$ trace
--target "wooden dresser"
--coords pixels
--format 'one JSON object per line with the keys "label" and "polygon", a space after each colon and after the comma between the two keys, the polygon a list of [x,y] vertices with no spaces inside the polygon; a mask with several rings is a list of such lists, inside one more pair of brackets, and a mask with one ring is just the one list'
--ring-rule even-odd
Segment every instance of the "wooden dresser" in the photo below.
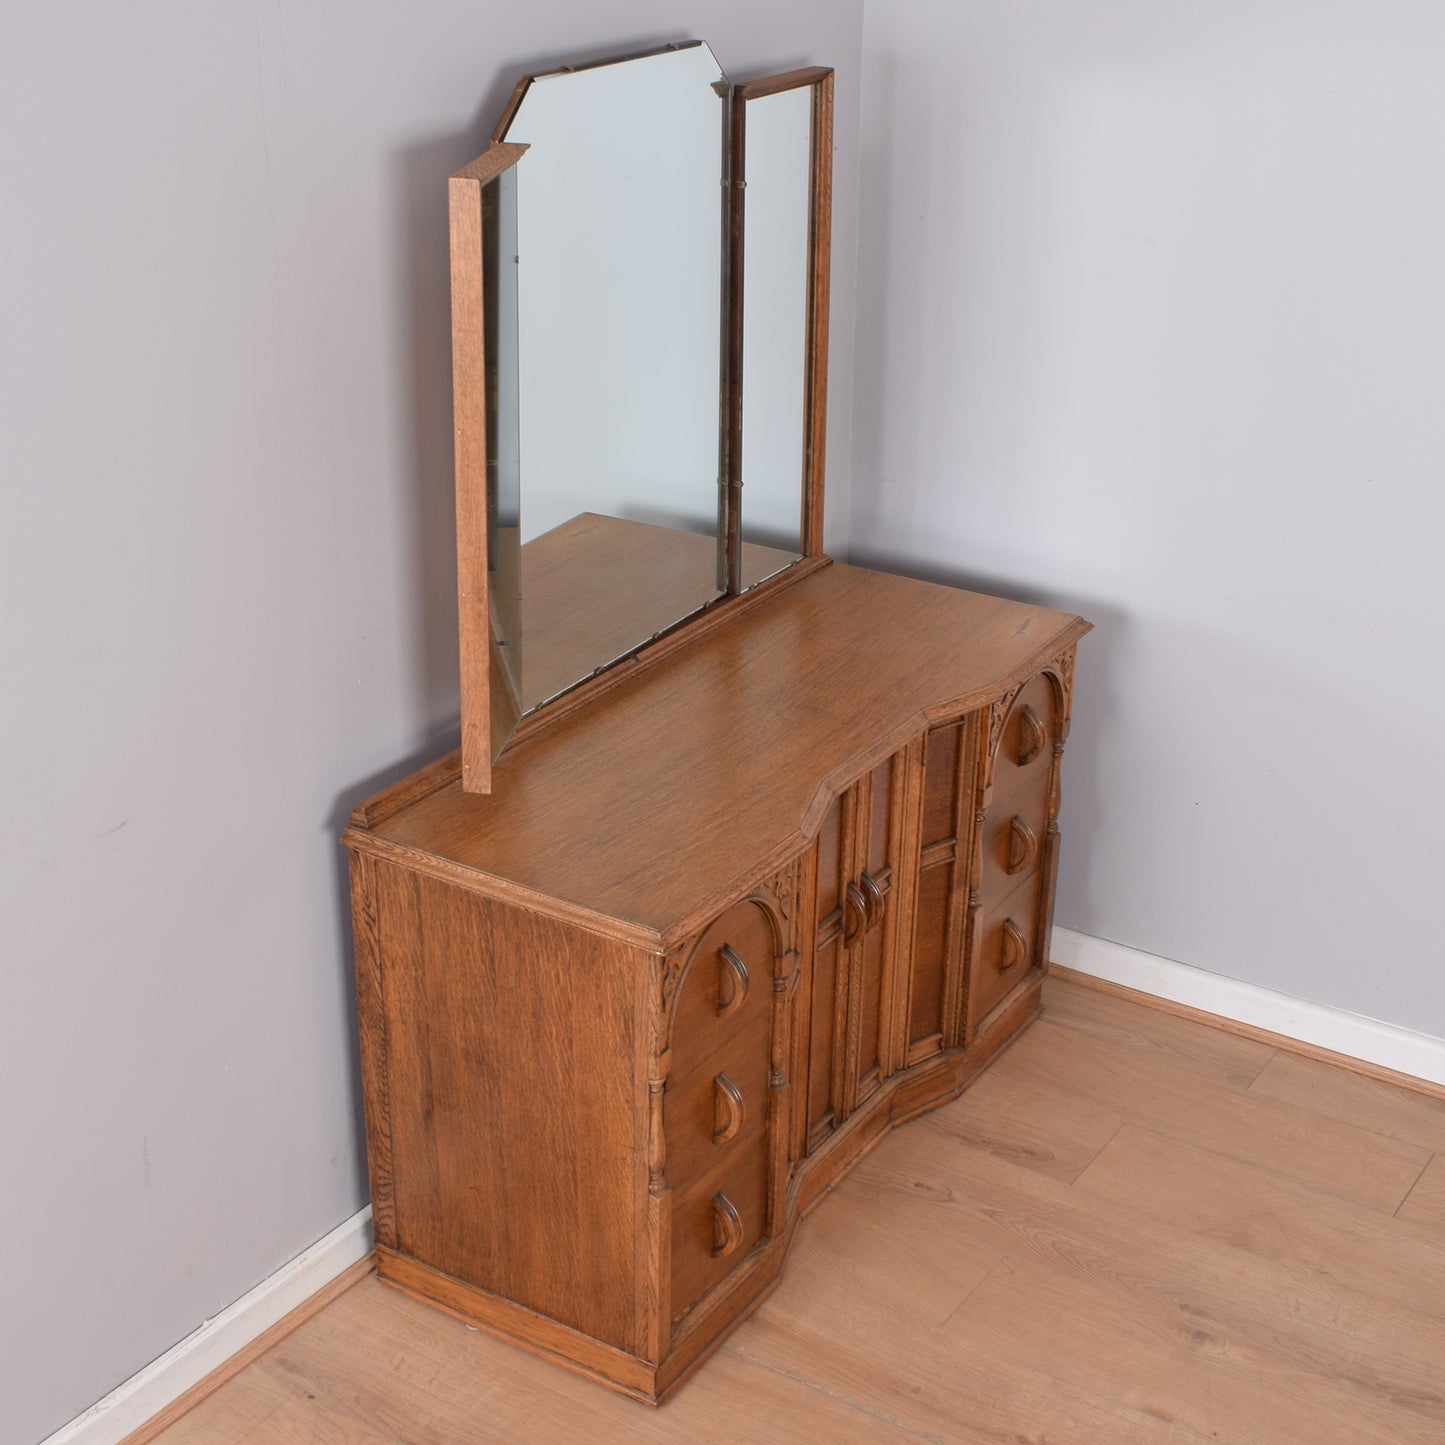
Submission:
{"label": "wooden dresser", "polygon": [[1089,624],[1065,614],[837,564],[805,569],[756,607],[741,605],[649,667],[624,672],[586,706],[546,718],[501,755],[489,797],[462,792],[457,758],[447,758],[359,806],[349,826],[369,1157],[380,1275],[391,1283],[642,1400],[662,1399],[773,1286],[800,1218],[888,1128],[951,1098],[1036,1015],[1047,953],[1058,843],[1059,769],[1069,718],[1075,644]]}

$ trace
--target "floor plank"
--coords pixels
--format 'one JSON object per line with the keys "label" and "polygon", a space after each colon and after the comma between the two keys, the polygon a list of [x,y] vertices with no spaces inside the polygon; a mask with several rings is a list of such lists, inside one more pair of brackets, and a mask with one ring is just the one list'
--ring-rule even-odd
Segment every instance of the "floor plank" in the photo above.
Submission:
{"label": "floor plank", "polygon": [[1219,1240],[1263,1260],[1289,1259],[1316,1273],[1322,1283],[1339,1285],[1445,1321],[1445,1247],[1434,1247],[1388,1218],[1187,1143],[1126,1126],[1072,1186],[1081,1194],[1105,1206],[1124,1207],[1146,1197],[1151,1215],[1183,1231]]}
{"label": "floor plank", "polygon": [[[1323,1192],[1393,1215],[1428,1161],[1430,1152],[1337,1118],[1249,1092],[1239,1081],[1210,1072],[1198,1058],[1100,1038],[1055,1017],[1046,1017],[1026,1033],[993,1070],[1011,1079],[1025,1073],[1118,1113],[1126,1121],[1227,1155],[1247,1165],[1307,1184]],[[1208,1107],[1201,1107],[1201,1090],[1212,1085]]]}
{"label": "floor plank", "polygon": [[1425,1233],[1436,1235],[1441,1246],[1445,1248],[1445,1153],[1433,1157],[1418,1181],[1399,1209],[1398,1216],[1401,1220],[1419,1225]]}
{"label": "floor plank", "polygon": [[153,1438],[168,1445],[182,1440],[188,1445],[239,1445],[265,1420],[287,1403],[288,1395],[258,1371],[249,1368],[189,1410],[180,1421]]}
{"label": "floor plank", "polygon": [[[295,1332],[264,1361],[266,1374],[293,1398],[322,1399],[340,1416],[410,1445],[450,1445],[459,1441],[588,1441],[590,1445],[712,1439],[769,1442],[789,1423],[801,1440],[811,1428],[838,1442],[908,1441],[885,1417],[817,1386],[736,1354],[717,1358],[663,1410],[656,1411],[603,1389],[402,1295],[373,1278],[349,1293],[345,1304]],[[246,1437],[246,1445],[281,1445],[285,1434],[267,1435],[264,1422],[261,1433]]]}
{"label": "floor plank", "polygon": [[1280,1051],[1269,1063],[1250,1087],[1250,1092],[1305,1108],[1316,1114],[1346,1120],[1379,1133],[1435,1153],[1445,1153],[1445,1100],[1437,1099],[1317,1061]]}
{"label": "floor plank", "polygon": [[1233,1087],[1248,1088],[1277,1053],[1272,1045],[1230,1034],[1195,1021],[1106,994],[1079,984],[1052,977],[1047,984],[1045,1015],[1050,1021],[1086,1035],[1113,1048],[1152,1055],[1186,1065]]}
{"label": "floor plank", "polygon": [[[1152,1332],[1174,1340],[1183,1325],[1187,1346],[1227,1339],[1234,1358],[1247,1358],[1259,1379],[1281,1377],[1292,1390],[1312,1380],[1307,1393],[1329,1399],[1333,1413],[1357,1426],[1372,1415],[1399,1409],[1421,1417],[1445,1439],[1445,1401],[1439,1363],[1445,1359],[1445,1322],[1326,1280],[1306,1261],[1256,1256],[1217,1238],[1170,1223],[1167,1210],[1156,1214],[1147,1188],[1107,1208],[1056,1180],[1014,1169],[980,1152],[941,1159],[923,1129],[888,1140],[859,1170],[870,1192],[912,1205],[925,1198],[934,1216],[918,1243],[926,1254],[934,1235],[964,1234],[975,1248],[996,1248],[1004,1261],[952,1320],[973,1317],[1001,1279],[1023,1267],[1042,1269],[1055,1282],[1054,1297],[1063,1302],[1071,1287],[1088,1291],[1101,1318],[1141,1318]],[[1063,1328],[1074,1329],[1091,1311],[1066,1309]],[[1423,1425],[1407,1417],[1394,1432],[1405,1438]],[[1022,1312],[1054,1315],[1025,1294]],[[1115,1395],[1122,1403],[1144,1409],[1146,1399]],[[1053,1371],[1047,1359],[1034,1358],[1035,1368]],[[1097,1385],[1101,1371],[1089,1365],[1088,1379]],[[1064,1340],[1060,1347],[1075,1355],[1082,1350]]]}
{"label": "floor plank", "polygon": [[926,1117],[953,1143],[969,1150],[980,1149],[1009,1163],[1068,1182],[1075,1178],[1122,1127],[1124,1120],[1119,1113],[1078,1094],[1032,1079],[1023,1070],[1003,1070],[1001,1066],[988,1072],[948,1108]]}

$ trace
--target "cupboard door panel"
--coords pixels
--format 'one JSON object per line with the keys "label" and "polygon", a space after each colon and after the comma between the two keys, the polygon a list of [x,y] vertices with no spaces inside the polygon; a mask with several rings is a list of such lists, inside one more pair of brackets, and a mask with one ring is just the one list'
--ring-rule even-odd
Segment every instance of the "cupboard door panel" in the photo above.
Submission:
{"label": "cupboard door panel", "polygon": [[953,1040],[959,993],[963,926],[967,886],[967,860],[974,809],[971,797],[974,721],[967,718],[930,729],[924,740],[917,893],[912,923],[904,1061],[910,1065],[932,1056]]}
{"label": "cupboard door panel", "polygon": [[925,738],[923,799],[921,830],[922,845],[925,849],[943,839],[954,837],[956,827],[959,785],[959,758],[964,728],[962,722],[930,729]]}
{"label": "cupboard door panel", "polygon": [[833,1127],[841,1113],[841,1073],[843,1058],[844,1001],[840,993],[847,981],[844,934],[851,911],[846,894],[848,853],[845,843],[844,797],[837,798],[829,808],[813,851],[813,866],[816,880],[809,995],[809,1027],[806,1063],[805,1147],[809,1152]]}
{"label": "cupboard door panel", "polygon": [[845,851],[851,855],[850,877],[845,892],[844,935],[848,961],[848,1048],[844,1084],[844,1110],[850,1112],[871,1095],[882,1081],[884,1030],[891,1000],[894,957],[892,918],[896,877],[895,857],[901,825],[900,809],[904,769],[901,754],[888,759],[858,781],[850,791],[845,809]]}
{"label": "cupboard door panel", "polygon": [[933,864],[925,863],[921,870],[912,955],[907,1039],[908,1045],[907,1062],[912,1063],[941,1047],[946,956],[953,891],[954,860],[951,852]]}

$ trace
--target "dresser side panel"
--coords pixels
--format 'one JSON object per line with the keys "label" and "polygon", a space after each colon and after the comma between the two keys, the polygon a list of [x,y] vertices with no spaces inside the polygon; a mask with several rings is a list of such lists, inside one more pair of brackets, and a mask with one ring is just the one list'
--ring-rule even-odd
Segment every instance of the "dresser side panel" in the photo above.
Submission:
{"label": "dresser side panel", "polygon": [[473,893],[407,868],[376,864],[378,950],[385,1014],[396,1249],[436,1269],[506,1298],[631,1354],[639,1342],[638,1280],[645,1101],[636,1096],[637,975],[650,961],[641,951],[543,915]]}

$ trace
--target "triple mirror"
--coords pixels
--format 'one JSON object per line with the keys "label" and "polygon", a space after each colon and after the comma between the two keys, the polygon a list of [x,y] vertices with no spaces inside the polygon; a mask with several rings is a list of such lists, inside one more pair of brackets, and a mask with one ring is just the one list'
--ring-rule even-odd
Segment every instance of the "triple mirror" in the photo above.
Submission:
{"label": "triple mirror", "polygon": [[518,86],[486,154],[451,178],[450,190],[464,789],[490,792],[491,764],[521,720],[654,641],[821,554],[832,72],[818,68],[734,86],[704,43],[692,41],[620,60],[527,77]]}

